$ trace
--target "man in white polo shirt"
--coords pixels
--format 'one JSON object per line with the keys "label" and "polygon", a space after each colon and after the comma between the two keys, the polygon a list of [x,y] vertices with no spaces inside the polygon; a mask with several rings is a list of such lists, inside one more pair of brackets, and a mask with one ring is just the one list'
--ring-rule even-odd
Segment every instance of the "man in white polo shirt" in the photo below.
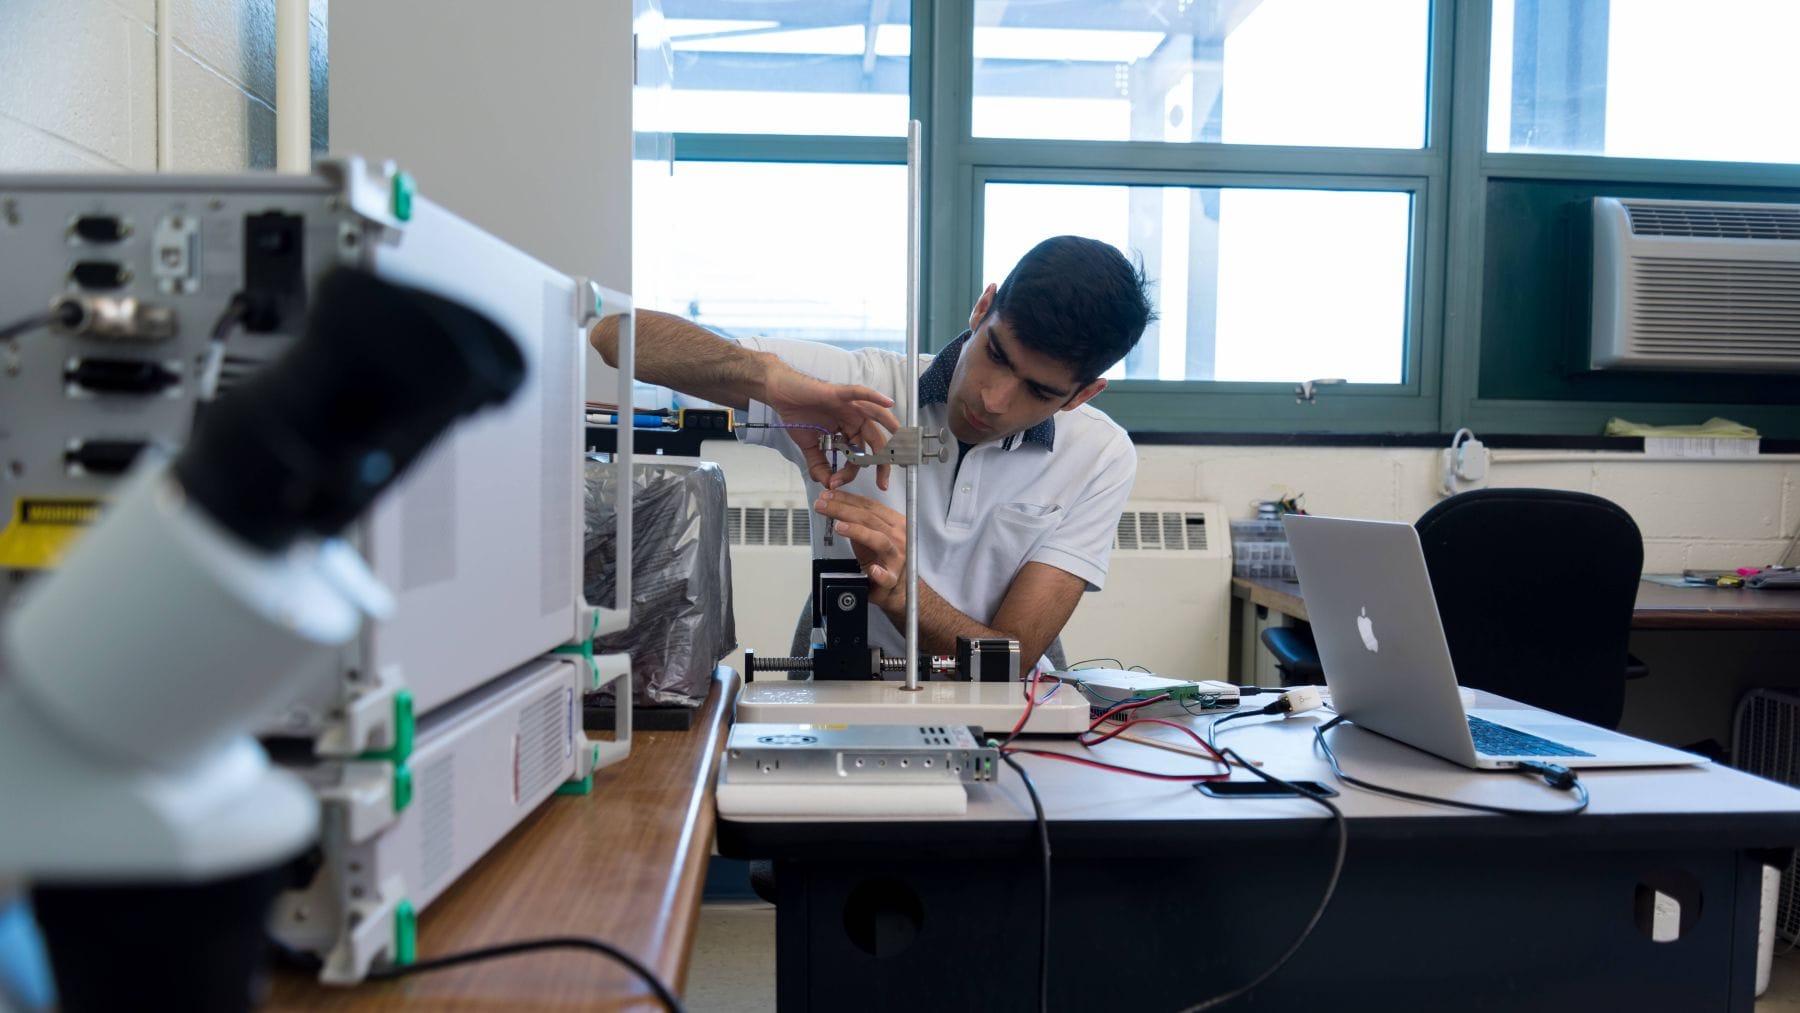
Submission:
{"label": "man in white polo shirt", "polygon": [[[1045,654],[1085,591],[1103,586],[1116,525],[1135,477],[1135,453],[1124,431],[1087,402],[1107,386],[1101,375],[1129,352],[1153,317],[1142,274],[1113,247],[1094,240],[1064,235],[1044,241],[1027,253],[998,288],[990,284],[976,302],[966,332],[936,356],[924,358],[917,392],[908,390],[905,356],[872,348],[853,352],[810,342],[746,338],[735,344],[675,316],[639,311],[636,355],[638,378],[749,411],[751,422],[818,425],[878,447],[898,425],[895,399],[918,396],[921,427],[949,429],[957,444],[950,462],[918,468],[919,632],[924,652],[949,654],[958,636],[1010,637],[1021,642],[1021,657],[1035,661]],[[813,429],[741,429],[742,439],[773,448],[803,468],[815,509],[839,534],[828,548],[815,521],[812,540],[815,556],[854,554],[871,579],[871,641],[889,655],[903,654],[905,529],[903,485],[847,467],[831,472]],[[617,326],[603,321],[590,338],[607,362],[614,362]]]}

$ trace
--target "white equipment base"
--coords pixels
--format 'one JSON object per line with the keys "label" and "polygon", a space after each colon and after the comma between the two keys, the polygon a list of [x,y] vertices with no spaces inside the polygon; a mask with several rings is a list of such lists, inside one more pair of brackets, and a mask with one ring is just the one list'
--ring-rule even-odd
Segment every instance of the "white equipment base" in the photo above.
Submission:
{"label": "white equipment base", "polygon": [[[925,681],[917,691],[907,692],[899,681],[774,681],[749,682],[741,689],[736,706],[735,721],[812,724],[896,724],[977,725],[992,736],[1004,736],[1017,723],[1026,705],[1022,683]],[[1074,687],[1044,679],[1037,688],[1037,700],[1023,734],[1080,734],[1091,724],[1089,701]]]}
{"label": "white equipment base", "polygon": [[796,783],[786,784],[736,784],[722,778],[715,791],[719,815],[738,818],[772,816],[834,818],[932,816],[957,816],[967,811],[967,789],[961,783],[871,784]]}

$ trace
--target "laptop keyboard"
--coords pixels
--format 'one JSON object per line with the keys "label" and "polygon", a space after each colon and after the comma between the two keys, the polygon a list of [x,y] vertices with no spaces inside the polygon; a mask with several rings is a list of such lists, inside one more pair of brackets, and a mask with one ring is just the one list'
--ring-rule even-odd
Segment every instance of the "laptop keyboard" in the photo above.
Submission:
{"label": "laptop keyboard", "polygon": [[1473,716],[1466,716],[1476,751],[1491,756],[1562,756],[1589,757],[1593,754],[1532,735]]}

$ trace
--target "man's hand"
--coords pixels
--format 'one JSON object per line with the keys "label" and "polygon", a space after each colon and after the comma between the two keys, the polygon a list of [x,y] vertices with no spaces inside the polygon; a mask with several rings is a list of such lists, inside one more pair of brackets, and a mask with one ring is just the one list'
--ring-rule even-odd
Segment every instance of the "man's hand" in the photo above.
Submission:
{"label": "man's hand", "polygon": [[[979,621],[955,609],[925,582],[918,582],[920,649],[945,655],[954,649],[956,637],[1008,637],[1019,641],[1023,657],[1035,664],[1063,628],[1087,588],[1085,579],[1051,565],[1036,561],[1026,563],[1014,578],[991,622]],[[899,512],[866,497],[837,490],[827,490],[814,502],[814,510],[833,521],[836,530],[850,540],[855,556],[870,579],[870,600],[899,626],[905,611],[911,582],[903,581],[906,549],[905,519]]]}
{"label": "man's hand", "polygon": [[[815,425],[846,435],[853,444],[873,451],[884,447],[891,433],[901,427],[891,408],[894,400],[867,386],[831,384],[804,374],[771,357],[762,400],[780,416],[783,422]],[[788,432],[805,456],[810,477],[828,489],[835,489],[853,480],[859,467],[848,464],[833,474],[825,452],[819,445],[820,432],[809,429],[793,429]],[[889,468],[885,465],[878,467],[877,486],[887,489]]]}
{"label": "man's hand", "polygon": [[891,616],[904,612],[908,592],[901,579],[905,569],[906,547],[906,527],[904,517],[898,512],[874,500],[839,490],[826,490],[813,505],[818,513],[833,520],[836,531],[850,540],[857,560],[869,577],[871,602]]}

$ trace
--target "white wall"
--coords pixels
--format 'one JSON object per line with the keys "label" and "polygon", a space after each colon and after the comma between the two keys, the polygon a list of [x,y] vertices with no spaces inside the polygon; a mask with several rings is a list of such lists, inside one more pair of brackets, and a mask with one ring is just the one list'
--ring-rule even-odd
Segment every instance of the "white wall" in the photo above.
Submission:
{"label": "white wall", "polygon": [[[1769,561],[1785,550],[1800,523],[1800,457],[1770,455],[1749,462],[1655,460],[1638,453],[1574,453],[1558,451],[1496,451],[1486,485],[1529,486],[1586,491],[1614,501],[1632,515],[1645,539],[1645,571],[1658,572]],[[1140,468],[1135,496],[1142,498],[1194,498],[1220,501],[1233,519],[1252,516],[1252,502],[1285,493],[1303,493],[1308,512],[1412,521],[1440,499],[1441,458],[1439,449],[1210,447],[1140,447]]]}
{"label": "white wall", "polygon": [[[331,87],[337,110],[332,152],[392,160],[415,177],[422,194],[568,275],[591,278],[616,291],[632,293],[634,20],[633,0],[543,0],[511,5],[485,0],[365,0],[339,4]],[[617,375],[590,349],[585,349],[588,399],[610,403],[617,398]]]}
{"label": "white wall", "polygon": [[[1800,457],[1769,455],[1750,461],[1688,462],[1647,459],[1641,454],[1544,451],[1496,451],[1486,485],[1532,486],[1586,491],[1613,500],[1633,515],[1645,539],[1645,571],[1664,572],[1771,561],[1783,551],[1800,526]],[[1290,448],[1255,446],[1139,446],[1139,468],[1133,499],[1217,501],[1232,519],[1254,516],[1254,501],[1303,492],[1305,508],[1313,513],[1413,521],[1439,499],[1440,450],[1419,448]],[[769,450],[709,443],[707,452],[724,466],[731,494],[803,494],[797,472]]]}
{"label": "white wall", "polygon": [[[274,164],[274,0],[5,0],[0,3],[0,171],[154,170],[158,168],[157,90],[159,50],[166,50],[170,77],[170,143],[160,164],[179,171],[235,171]],[[309,0],[311,36],[313,148],[323,151],[328,128],[325,112],[327,0]],[[158,5],[166,6],[170,29],[166,47],[160,46],[156,29]]]}

